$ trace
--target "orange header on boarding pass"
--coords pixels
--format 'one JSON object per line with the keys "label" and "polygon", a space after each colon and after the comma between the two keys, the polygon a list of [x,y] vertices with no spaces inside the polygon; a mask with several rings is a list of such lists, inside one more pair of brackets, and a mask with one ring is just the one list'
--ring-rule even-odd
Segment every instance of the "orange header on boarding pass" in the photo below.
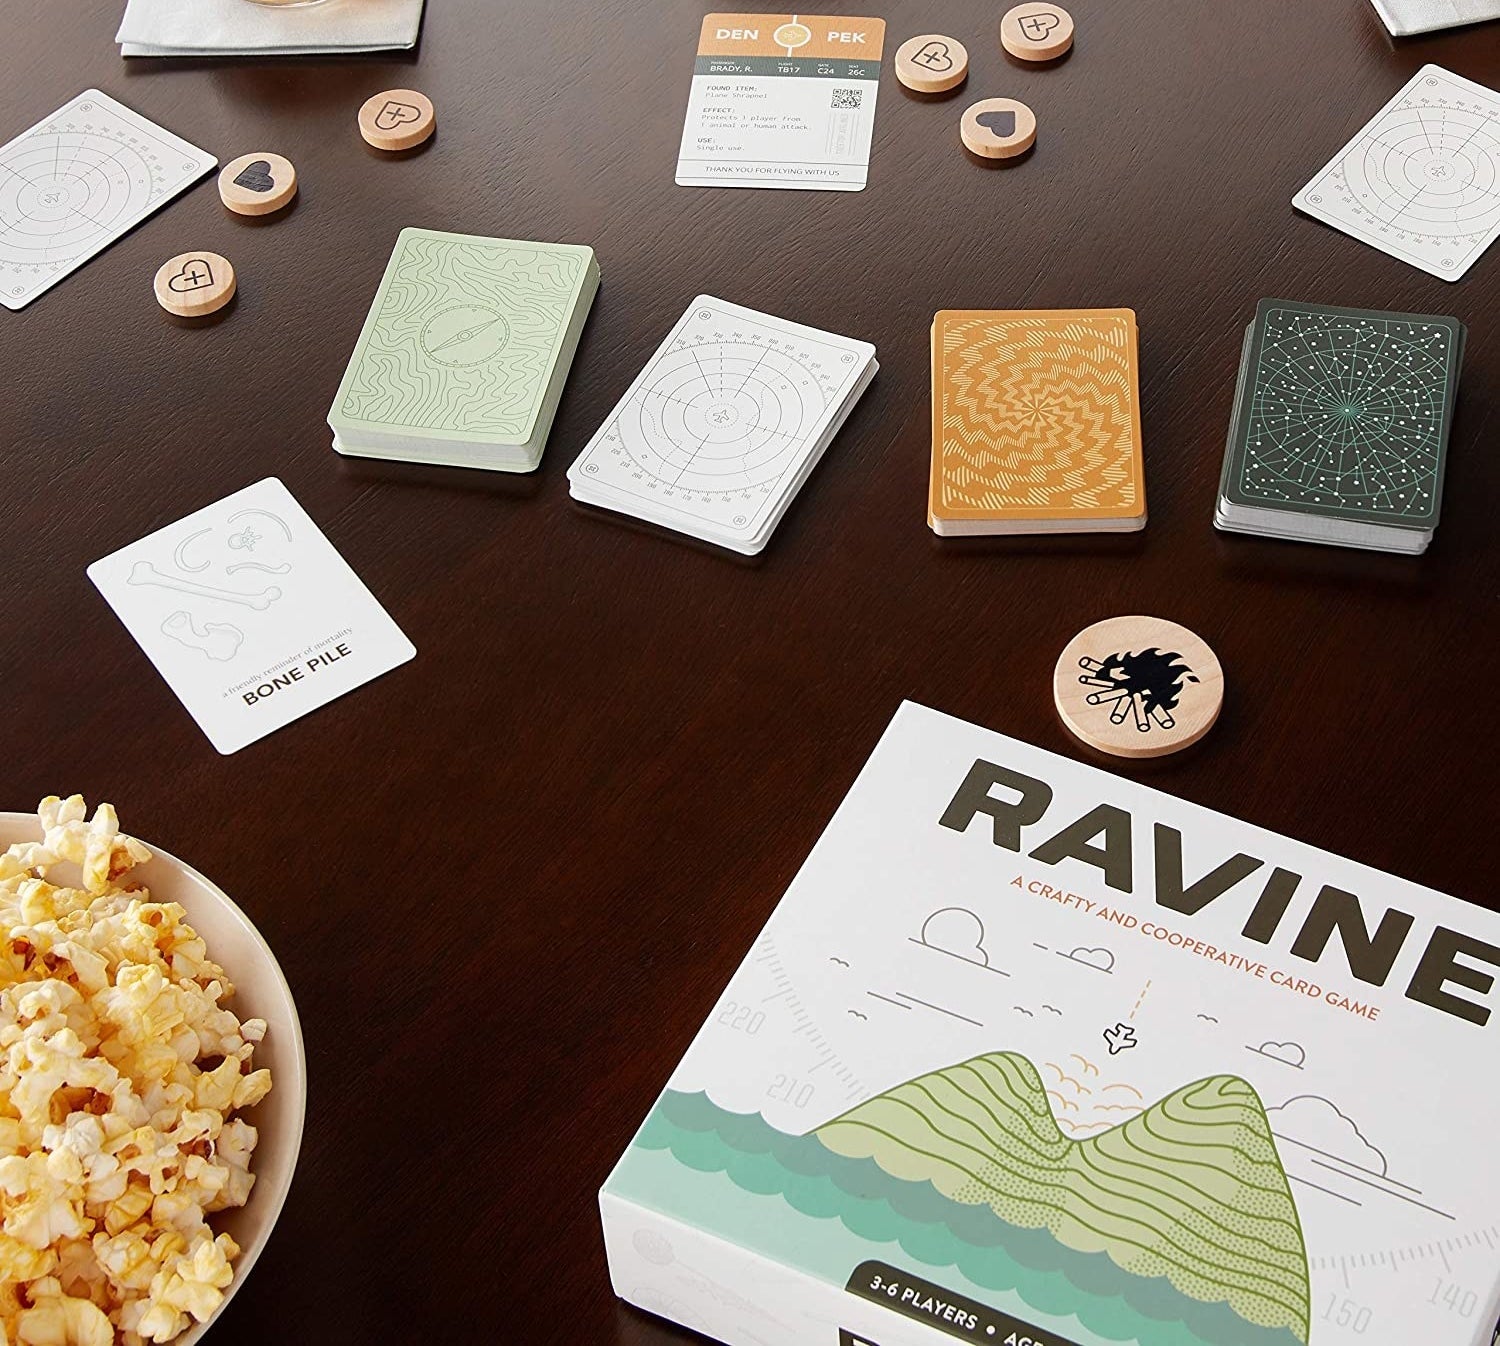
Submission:
{"label": "orange header on boarding pass", "polygon": [[885,21],[877,18],[780,14],[712,14],[703,18],[698,55],[703,56],[775,56],[880,60],[882,56]]}

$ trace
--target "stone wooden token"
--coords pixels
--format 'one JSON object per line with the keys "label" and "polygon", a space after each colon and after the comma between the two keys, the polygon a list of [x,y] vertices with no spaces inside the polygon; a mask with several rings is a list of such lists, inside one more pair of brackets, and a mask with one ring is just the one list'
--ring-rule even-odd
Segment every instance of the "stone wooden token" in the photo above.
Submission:
{"label": "stone wooden token", "polygon": [[899,81],[912,90],[924,93],[937,93],[953,89],[965,80],[968,69],[968,54],[963,44],[955,39],[938,34],[926,34],[913,37],[901,45],[895,56],[895,71]]}
{"label": "stone wooden token", "polygon": [[1122,616],[1096,623],[1075,636],[1062,652],[1054,671],[1054,700],[1062,721],[1079,739],[1104,752],[1121,757],[1144,758],[1171,754],[1200,740],[1216,722],[1223,704],[1224,674],[1218,660],[1208,645],[1193,632],[1173,622],[1147,616]]}
{"label": "stone wooden token", "polygon": [[975,154],[988,158],[1009,158],[1022,154],[1035,143],[1037,127],[1035,116],[1025,104],[1006,98],[991,98],[975,103],[964,112],[961,124],[961,134],[964,145]]}
{"label": "stone wooden token", "polygon": [[235,270],[225,257],[209,251],[180,253],[162,265],[155,275],[154,288],[158,302],[169,312],[184,317],[200,317],[223,308],[236,293]]}
{"label": "stone wooden token", "polygon": [[1059,58],[1072,48],[1074,37],[1074,22],[1070,14],[1059,5],[1042,2],[1020,4],[1008,11],[1001,20],[1001,44],[1007,52],[1018,59],[1035,62],[1044,62]]}
{"label": "stone wooden token", "polygon": [[219,192],[224,205],[231,211],[248,216],[266,215],[280,209],[291,201],[297,190],[297,176],[293,164],[284,157],[267,151],[258,151],[238,157],[225,166],[218,178]]}
{"label": "stone wooden token", "polygon": [[362,105],[358,118],[361,134],[369,144],[381,150],[394,151],[409,149],[426,141],[435,130],[435,110],[431,101],[422,93],[408,89],[393,89],[374,95]]}

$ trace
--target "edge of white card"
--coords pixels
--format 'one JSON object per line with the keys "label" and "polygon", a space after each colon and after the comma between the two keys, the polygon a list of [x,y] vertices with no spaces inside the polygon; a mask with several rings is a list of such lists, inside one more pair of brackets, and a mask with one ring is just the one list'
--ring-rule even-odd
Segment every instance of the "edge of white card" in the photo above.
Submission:
{"label": "edge of white card", "polygon": [[1500,5],[1489,4],[1486,11],[1481,13],[1476,0],[1469,0],[1470,13],[1460,13],[1458,6],[1459,0],[1449,0],[1450,14],[1441,16],[1430,12],[1422,18],[1402,17],[1396,12],[1402,0],[1372,0],[1373,5],[1389,33],[1396,37],[1405,37],[1482,23],[1500,17]]}
{"label": "edge of white card", "polygon": [[11,311],[20,311],[67,278],[153,215],[178,198],[219,165],[216,157],[99,89],[89,86],[0,146],[0,155],[13,145],[39,131],[48,123],[84,99],[93,98],[106,103],[120,117],[168,140],[186,156],[198,161],[196,170],[177,190],[154,205],[148,204],[144,210],[101,238],[95,245],[78,255],[65,269],[58,272],[39,287],[17,298],[0,291],[0,305]]}
{"label": "edge of white card", "polygon": [[1078,520],[1062,517],[1051,519],[1019,520],[965,520],[947,521],[929,518],[929,527],[936,536],[953,538],[1057,535],[1126,534],[1141,532],[1148,524],[1148,514],[1143,511],[1140,515],[1127,518]]}
{"label": "edge of white card", "polygon": [[833,181],[796,181],[774,182],[757,180],[729,181],[700,176],[686,175],[679,172],[674,179],[677,186],[737,189],[766,189],[775,190],[855,192],[864,190],[868,184],[868,176],[857,180]]}

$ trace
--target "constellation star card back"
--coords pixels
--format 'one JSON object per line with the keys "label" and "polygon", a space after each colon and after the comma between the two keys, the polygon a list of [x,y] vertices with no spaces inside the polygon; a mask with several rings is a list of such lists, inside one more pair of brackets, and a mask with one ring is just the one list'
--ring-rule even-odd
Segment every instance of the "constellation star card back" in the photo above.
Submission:
{"label": "constellation star card back", "polygon": [[600,1193],[612,1283],[625,1300],[738,1346],[937,1346],[955,1341],[1015,1346],[1490,1346],[1500,1305],[1500,1170],[1491,1159],[1500,915],[914,704],[903,705]]}
{"label": "constellation star card back", "polygon": [[1361,310],[1265,298],[1248,330],[1221,482],[1218,522],[1220,528],[1417,553],[1426,547],[1439,520],[1449,442],[1467,333],[1463,323],[1447,316]]}

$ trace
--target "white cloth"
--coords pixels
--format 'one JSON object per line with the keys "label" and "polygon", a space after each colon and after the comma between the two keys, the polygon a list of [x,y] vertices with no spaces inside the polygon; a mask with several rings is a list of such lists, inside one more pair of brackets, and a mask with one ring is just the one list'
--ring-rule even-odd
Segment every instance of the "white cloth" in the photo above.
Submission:
{"label": "white cloth", "polygon": [[1372,0],[1391,35],[1403,36],[1465,25],[1500,18],[1500,0]]}
{"label": "white cloth", "polygon": [[312,6],[267,5],[245,0],[129,0],[116,39],[124,56],[199,56],[338,53],[412,48],[417,41],[424,0],[327,0]]}

